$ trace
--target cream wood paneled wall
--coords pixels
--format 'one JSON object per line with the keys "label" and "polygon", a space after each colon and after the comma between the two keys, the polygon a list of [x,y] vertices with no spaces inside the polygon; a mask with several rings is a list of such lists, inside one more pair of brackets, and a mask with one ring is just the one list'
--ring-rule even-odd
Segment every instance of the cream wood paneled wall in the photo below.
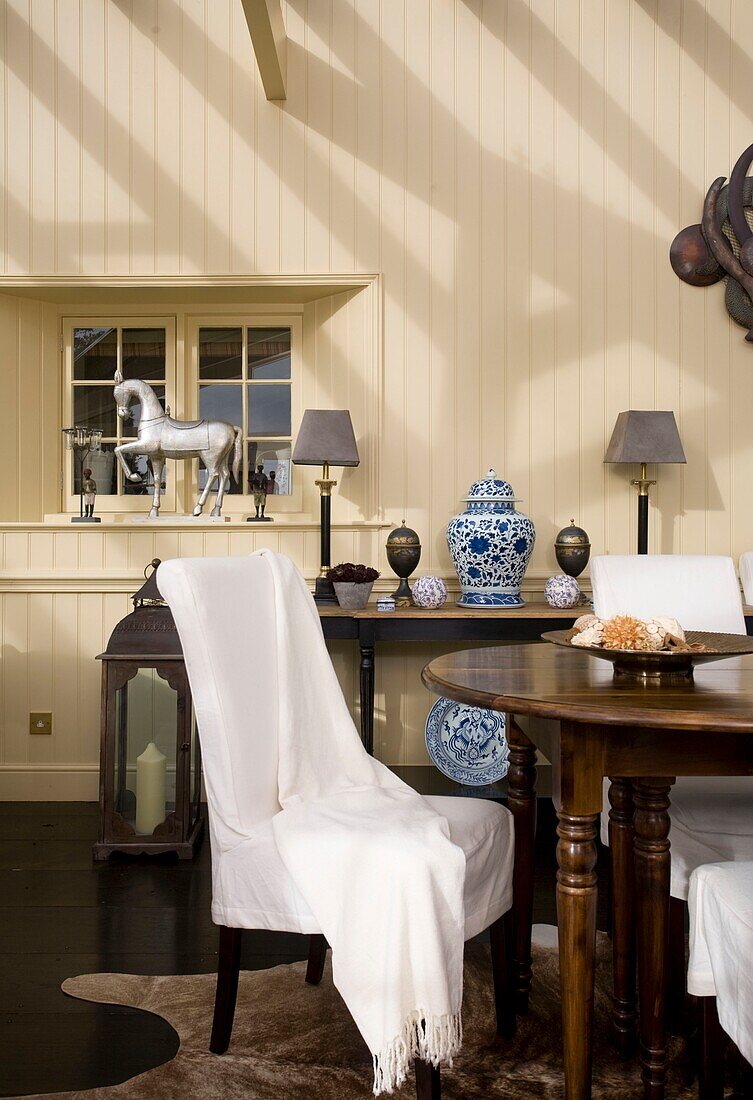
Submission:
{"label": "cream wood paneled wall", "polygon": [[57,511],[60,497],[60,384],[59,329],[56,309],[52,304],[0,294],[0,521],[32,521],[40,519],[45,513]]}
{"label": "cream wood paneled wall", "polygon": [[[287,0],[288,98],[282,105],[264,99],[239,0],[4,0],[0,5],[0,45],[4,66],[3,205],[0,220],[0,282],[35,274],[141,277],[156,274],[380,273],[381,312],[377,339],[359,313],[324,301],[307,306],[311,341],[305,365],[318,401],[352,406],[378,437],[378,467],[343,489],[336,503],[346,521],[407,518],[423,537],[422,571],[451,572],[443,530],[469,483],[490,464],[510,479],[539,532],[529,580],[537,587],[554,567],[552,536],[573,515],[590,531],[595,552],[624,552],[635,546],[635,503],[626,472],[601,463],[616,414],[627,407],[675,409],[688,458],[687,467],[661,468],[650,523],[654,551],[739,553],[753,546],[751,402],[753,398],[753,350],[725,314],[720,287],[697,290],[678,283],[667,262],[668,245],[678,228],[698,220],[705,189],[753,139],[753,6],[731,0],[328,0]],[[13,399],[0,403],[0,520],[31,521],[50,511],[54,376],[48,305],[0,303],[0,371]],[[428,701],[416,679],[424,651],[385,651],[380,664],[385,759],[422,760],[421,728]],[[60,597],[76,623],[110,622],[125,597],[91,576],[100,591],[8,592],[11,619],[53,641],[33,643],[42,670],[58,666],[57,634],[34,600]],[[93,731],[81,726],[54,747],[60,761],[93,764]],[[2,762],[14,766],[47,749],[7,737]],[[21,466],[19,432],[27,426],[38,465]],[[354,348],[363,345],[378,359],[369,385]],[[102,560],[121,553],[117,532],[102,531]],[[52,682],[34,667],[31,683]]]}

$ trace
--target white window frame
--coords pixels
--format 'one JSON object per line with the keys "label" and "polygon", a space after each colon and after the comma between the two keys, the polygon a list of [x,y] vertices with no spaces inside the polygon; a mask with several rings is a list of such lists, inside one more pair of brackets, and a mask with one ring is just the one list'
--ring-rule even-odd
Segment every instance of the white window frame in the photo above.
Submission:
{"label": "white window frame", "polygon": [[[176,386],[176,319],[174,315],[123,314],[115,312],[108,314],[96,312],[83,316],[63,316],[62,321],[64,380],[62,409],[63,421],[61,428],[73,425],[73,401],[74,379],[73,356],[73,333],[76,328],[110,327],[119,329],[130,328],[165,328],[165,401],[174,411]],[[97,493],[95,514],[107,515],[115,513],[142,513],[148,511],[151,496],[132,494],[109,494]],[[79,509],[79,496],[73,492],[73,462],[61,436],[61,453],[63,512],[78,514]],[[166,513],[174,513],[176,509],[176,484],[179,474],[175,463],[167,462],[166,492],[161,496],[161,510]],[[90,383],[105,388],[116,384],[113,378],[112,383]],[[120,367],[121,341],[118,340],[118,367]]]}
{"label": "white window frame", "polygon": [[[291,335],[291,453],[302,416],[301,393],[303,330],[303,319],[300,313],[268,313],[244,312],[232,313],[212,313],[190,314],[186,316],[185,345],[187,362],[185,400],[187,410],[185,418],[194,419],[199,417],[199,387],[202,383],[199,377],[199,329],[204,327],[241,328],[243,332],[242,346],[243,366],[243,378],[247,375],[247,346],[246,329],[251,328],[289,328]],[[276,495],[268,498],[266,511],[269,516],[303,513],[303,471],[291,467],[291,493],[287,495]],[[234,516],[254,512],[253,495],[249,493],[226,494],[223,503],[223,514]],[[198,462],[193,462],[192,491],[198,494]],[[228,384],[245,386],[247,381],[236,381]],[[244,435],[244,460],[247,443]],[[269,439],[280,439],[276,434]]]}

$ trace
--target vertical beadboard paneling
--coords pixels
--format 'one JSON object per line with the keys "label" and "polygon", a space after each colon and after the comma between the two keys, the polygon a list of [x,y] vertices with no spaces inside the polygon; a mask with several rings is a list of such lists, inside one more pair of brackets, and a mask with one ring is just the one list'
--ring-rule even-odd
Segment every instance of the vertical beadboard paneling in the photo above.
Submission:
{"label": "vertical beadboard paneling", "polygon": [[207,219],[207,185],[206,142],[208,89],[207,84],[207,46],[206,21],[208,13],[206,0],[181,0],[182,11],[181,32],[181,154],[180,163],[181,241],[180,246],[181,270],[188,272],[206,271]]}
{"label": "vertical beadboard paneling", "polygon": [[232,146],[231,91],[232,70],[228,62],[233,27],[232,10],[221,4],[206,25],[206,87],[207,91],[206,114],[206,200],[204,208],[206,243],[206,270],[210,272],[228,272],[231,268],[231,150]]}
{"label": "vertical beadboard paneling", "polygon": [[4,236],[5,247],[4,270],[12,274],[23,274],[32,269],[31,240],[32,217],[30,204],[32,183],[31,164],[35,137],[32,127],[32,99],[33,77],[31,51],[30,0],[9,0],[2,8],[5,22],[4,87],[5,109],[3,117],[4,139],[4,167],[5,187],[4,214],[5,225]]}
{"label": "vertical beadboard paneling", "polygon": [[56,184],[54,230],[55,270],[78,273],[81,269],[81,190],[82,106],[81,85],[78,78],[81,68],[81,28],[76,7],[63,10],[55,4],[52,14],[55,24],[56,60],[49,65],[55,81],[56,114],[52,121],[54,126],[56,162],[54,179]]}
{"label": "vertical beadboard paneling", "polygon": [[130,194],[130,270],[134,273],[149,273],[155,270],[156,238],[156,120],[157,88],[156,81],[157,61],[155,45],[157,16],[155,0],[134,4],[132,11],[131,48],[131,82],[130,125],[131,135]]}
{"label": "vertical beadboard paneling", "polygon": [[574,511],[589,525],[596,549],[624,550],[634,541],[634,502],[623,470],[602,470],[600,458],[617,412],[631,405],[675,407],[690,452],[688,470],[661,470],[653,537],[656,549],[743,549],[753,532],[738,493],[746,481],[747,350],[726,317],[719,292],[680,287],[666,264],[666,248],[677,227],[697,219],[708,179],[726,171],[749,131],[750,11],[726,0],[687,5],[630,0],[605,6],[589,0],[417,1],[385,7],[376,0],[292,0],[284,5],[289,37],[288,100],[272,105],[263,97],[242,12],[234,0],[78,4],[49,0],[8,0],[3,4],[4,76],[4,270],[11,272],[383,271],[384,283],[383,509],[410,513],[425,535],[427,569],[448,567],[441,529],[471,477],[490,461],[508,474],[539,524],[538,570],[551,566],[550,535]]}
{"label": "vertical beadboard paneling", "polygon": [[104,50],[106,62],[105,109],[105,241],[107,269],[116,273],[128,273],[131,268],[131,219],[133,211],[131,197],[133,144],[139,145],[142,139],[139,134],[132,131],[131,101],[132,89],[131,51],[134,34],[133,19],[133,0],[125,0],[121,3],[105,5],[105,33]]}
{"label": "vertical beadboard paneling", "polygon": [[[81,108],[81,137],[80,158],[81,190],[80,209],[81,270],[88,272],[107,269],[107,222],[108,218],[106,157],[107,141],[107,83],[110,76],[107,61],[106,36],[107,5],[85,5],[81,0],[78,13],[81,66],[78,72],[70,74],[72,82],[78,85]],[[70,4],[64,8],[64,18],[73,19],[73,10]]]}
{"label": "vertical beadboard paneling", "polygon": [[177,3],[163,4],[156,0],[155,23],[155,136],[155,182],[156,191],[155,200],[156,214],[154,227],[156,247],[155,264],[158,271],[179,271],[181,267],[181,134],[183,118],[180,90],[181,84],[181,10]]}
{"label": "vertical beadboard paneling", "polygon": [[[635,545],[635,499],[627,470],[601,464],[617,412],[632,407],[675,409],[689,464],[659,469],[651,525],[653,550],[738,554],[752,546],[750,405],[753,398],[753,351],[724,311],[722,287],[699,290],[678,283],[666,260],[676,230],[699,219],[705,190],[751,140],[752,6],[727,0],[627,0],[603,4],[596,0],[286,0],[288,99],[280,105],[265,100],[238,0],[3,0],[0,24],[3,64],[2,270],[8,273],[381,272],[381,299],[346,293],[304,307],[302,406],[350,407],[362,447],[362,466],[339,477],[336,519],[405,518],[423,537],[422,572],[449,570],[443,529],[470,480],[491,463],[511,480],[540,534],[531,572],[539,581],[554,568],[551,536],[574,515],[591,533],[594,551],[624,552]],[[3,295],[0,299],[0,361],[4,398],[0,411],[0,519],[37,520],[58,506],[60,387],[56,308]],[[4,536],[6,570],[52,567],[115,575],[157,555],[247,552],[257,540],[282,548],[312,572],[318,555],[316,531],[285,531],[282,524],[264,533],[103,531],[36,541],[20,530]],[[82,630],[104,629],[125,605],[120,594],[56,594],[51,613],[55,710],[96,713]],[[423,760],[420,730],[428,699],[416,680],[424,653],[406,648],[393,651],[380,670],[378,743],[387,759]],[[44,606],[16,592],[3,599],[7,645],[48,638]],[[26,760],[27,665],[10,654],[22,699],[5,703],[5,759]],[[337,532],[334,556],[375,553],[370,533]],[[93,736],[72,723],[55,759],[74,762]],[[71,639],[62,625],[76,606],[76,699],[65,676]],[[315,471],[304,472],[304,508],[316,514]],[[353,684],[352,654],[344,646],[337,668]],[[370,462],[376,432],[381,436],[381,467]]]}

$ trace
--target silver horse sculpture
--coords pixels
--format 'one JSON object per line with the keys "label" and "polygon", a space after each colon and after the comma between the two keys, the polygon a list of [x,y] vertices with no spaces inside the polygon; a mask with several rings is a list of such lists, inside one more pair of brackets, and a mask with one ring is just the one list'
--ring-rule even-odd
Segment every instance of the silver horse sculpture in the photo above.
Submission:
{"label": "silver horse sculpture", "polygon": [[142,482],[142,476],[129,467],[126,456],[146,456],[151,463],[154,477],[154,496],[149,516],[154,519],[159,515],[162,475],[166,459],[190,459],[198,457],[207,469],[207,480],[193,510],[194,517],[200,515],[215,480],[219,479],[215,504],[211,516],[220,516],[223,499],[230,476],[229,457],[233,451],[232,473],[237,482],[242,458],[242,429],[225,421],[215,420],[182,421],[173,419],[162,407],[153,389],[144,381],[135,379],[123,380],[121,372],[116,371],[114,393],[118,416],[124,420],[132,415],[129,407],[132,402],[140,402],[141,410],[136,439],[116,446],[115,454],[125,476],[132,482]]}

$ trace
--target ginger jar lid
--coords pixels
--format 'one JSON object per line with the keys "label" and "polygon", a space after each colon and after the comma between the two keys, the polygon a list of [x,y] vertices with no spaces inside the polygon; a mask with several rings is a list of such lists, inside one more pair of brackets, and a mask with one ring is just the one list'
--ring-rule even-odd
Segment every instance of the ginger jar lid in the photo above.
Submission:
{"label": "ginger jar lid", "polygon": [[515,497],[513,489],[509,482],[497,477],[496,472],[490,468],[484,477],[473,483],[467,496],[461,499],[467,502],[473,502],[478,503],[483,501],[513,503],[519,499]]}

